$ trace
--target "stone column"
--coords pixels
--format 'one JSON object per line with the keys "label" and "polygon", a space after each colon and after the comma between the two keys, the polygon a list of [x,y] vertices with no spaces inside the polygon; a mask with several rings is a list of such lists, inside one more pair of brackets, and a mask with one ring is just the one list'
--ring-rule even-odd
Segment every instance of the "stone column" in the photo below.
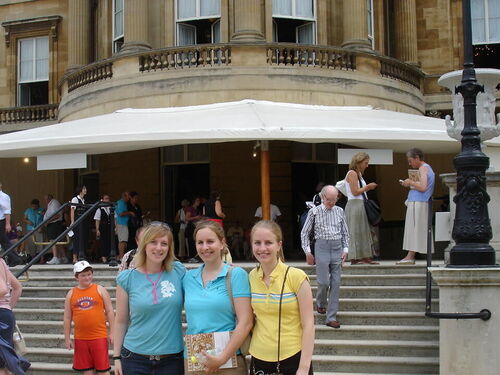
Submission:
{"label": "stone column", "polygon": [[464,320],[450,319],[440,319],[440,375],[468,375],[472,374],[491,375],[497,375],[500,368],[499,348],[500,344],[500,281],[500,268],[453,268],[431,267],[432,277],[439,287],[439,313],[477,313],[484,309],[488,309],[492,314],[490,319],[486,321],[479,319]]}
{"label": "stone column", "polygon": [[[497,262],[500,260],[500,215],[495,214],[500,211],[500,172],[490,172],[486,171],[486,188],[487,192],[490,197],[490,201],[488,204],[488,210],[490,214],[490,218],[493,236],[489,244],[495,249]],[[456,206],[453,200],[456,194],[457,185],[456,178],[456,173],[448,173],[446,174],[441,174],[440,176],[445,185],[449,188],[450,206],[450,219],[449,223],[450,227],[450,234],[453,227]],[[452,239],[450,245],[445,250],[445,263],[449,263],[449,252],[455,243]]]}
{"label": "stone column", "polygon": [[69,3],[68,14],[68,63],[67,72],[70,72],[83,66],[89,63],[90,53],[90,0],[71,0]]}
{"label": "stone column", "polygon": [[368,12],[367,5],[367,0],[344,0],[343,5],[343,31],[344,35],[342,47],[354,49],[368,50],[372,49],[370,41],[368,39],[368,21],[367,16]]}
{"label": "stone column", "polygon": [[148,0],[124,0],[124,43],[120,53],[132,53],[152,49],[148,41]]}
{"label": "stone column", "polygon": [[402,61],[412,64],[418,65],[417,32],[416,7],[416,0],[399,0],[394,2],[395,20],[395,29],[397,37],[396,40],[396,57]]}
{"label": "stone column", "polygon": [[231,41],[238,42],[264,42],[265,38],[262,32],[262,27],[261,0],[234,0],[234,15],[235,31],[231,38]]}

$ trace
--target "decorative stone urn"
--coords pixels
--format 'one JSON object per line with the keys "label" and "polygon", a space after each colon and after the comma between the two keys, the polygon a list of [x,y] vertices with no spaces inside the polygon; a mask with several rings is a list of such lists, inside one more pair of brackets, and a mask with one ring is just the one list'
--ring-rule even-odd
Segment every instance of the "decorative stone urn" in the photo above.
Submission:
{"label": "decorative stone urn", "polygon": [[[476,109],[477,125],[480,131],[481,142],[488,140],[500,135],[500,113],[495,118],[495,91],[497,86],[500,82],[500,69],[493,69],[479,68],[475,70],[478,83],[484,86],[484,91],[477,94],[477,105]],[[455,87],[460,84],[462,77],[462,70],[447,73],[441,76],[438,81],[438,84],[449,89],[452,93],[453,113],[454,121],[452,122],[449,114],[445,118],[448,136],[461,142],[461,135],[464,125],[464,117],[463,98],[460,93],[455,93]]]}

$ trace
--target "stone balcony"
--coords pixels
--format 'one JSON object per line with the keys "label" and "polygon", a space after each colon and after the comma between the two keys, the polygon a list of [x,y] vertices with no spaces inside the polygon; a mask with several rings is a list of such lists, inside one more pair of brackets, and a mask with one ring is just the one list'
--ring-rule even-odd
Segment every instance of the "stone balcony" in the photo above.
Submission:
{"label": "stone balcony", "polygon": [[118,54],[111,58],[88,65],[65,76],[61,83],[61,101],[59,109],[59,121],[65,121],[101,114],[128,107],[145,108],[194,105],[239,100],[247,98],[295,103],[346,106],[369,105],[390,110],[421,114],[425,112],[422,90],[423,73],[417,68],[394,59],[375,54],[331,47],[288,44],[240,44],[216,44],[166,48],[133,54]]}
{"label": "stone balcony", "polygon": [[0,132],[6,132],[23,130],[35,127],[48,125],[57,123],[58,115],[58,104],[48,104],[46,105],[0,108]]}

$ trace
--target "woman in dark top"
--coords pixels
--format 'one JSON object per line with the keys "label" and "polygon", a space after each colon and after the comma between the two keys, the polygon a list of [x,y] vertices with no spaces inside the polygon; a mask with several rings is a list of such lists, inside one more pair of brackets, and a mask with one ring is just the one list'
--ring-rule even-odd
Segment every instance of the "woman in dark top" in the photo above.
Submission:
{"label": "woman in dark top", "polygon": [[127,246],[129,250],[137,248],[138,244],[137,244],[135,239],[136,235],[136,232],[139,227],[143,226],[143,213],[141,208],[138,202],[139,200],[139,194],[135,191],[130,191],[130,200],[127,204],[128,210],[135,214],[129,218],[128,225],[129,237]]}
{"label": "woman in dark top", "polygon": [[223,227],[223,220],[226,216],[222,209],[222,205],[220,201],[220,191],[213,191],[210,195],[210,199],[205,203],[204,210],[204,216],[209,220],[214,221],[218,223]]}

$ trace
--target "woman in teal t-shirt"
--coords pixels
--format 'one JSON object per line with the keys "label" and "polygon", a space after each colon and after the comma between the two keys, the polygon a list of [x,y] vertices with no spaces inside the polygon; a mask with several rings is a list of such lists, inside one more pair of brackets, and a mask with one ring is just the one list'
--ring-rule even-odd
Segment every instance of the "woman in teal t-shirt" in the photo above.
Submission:
{"label": "woman in teal t-shirt", "polygon": [[[223,262],[223,255],[228,251],[223,229],[218,223],[211,221],[202,221],[197,224],[194,233],[197,252],[204,264],[198,268],[187,272],[183,282],[185,293],[185,309],[188,328],[186,334],[192,334],[234,331],[227,345],[222,352],[217,355],[210,355],[203,353],[202,362],[207,372],[215,372],[223,374],[248,374],[243,356],[239,354],[239,348],[251,330],[253,323],[253,316],[250,301],[250,288],[248,280],[248,274],[242,268],[234,267],[231,271],[231,288],[233,299],[233,304],[230,299],[225,280],[228,276],[229,265]],[[237,368],[219,369],[237,352]]]}
{"label": "woman in teal t-shirt", "polygon": [[165,223],[155,223],[149,225],[144,229],[135,258],[136,268],[123,271],[117,276],[116,305],[116,313],[114,333],[114,359],[116,375],[149,375],[153,373],[159,375],[184,374],[183,355],[182,324],[181,320],[183,300],[182,278],[185,274],[185,267],[179,262],[175,261],[172,231]]}

